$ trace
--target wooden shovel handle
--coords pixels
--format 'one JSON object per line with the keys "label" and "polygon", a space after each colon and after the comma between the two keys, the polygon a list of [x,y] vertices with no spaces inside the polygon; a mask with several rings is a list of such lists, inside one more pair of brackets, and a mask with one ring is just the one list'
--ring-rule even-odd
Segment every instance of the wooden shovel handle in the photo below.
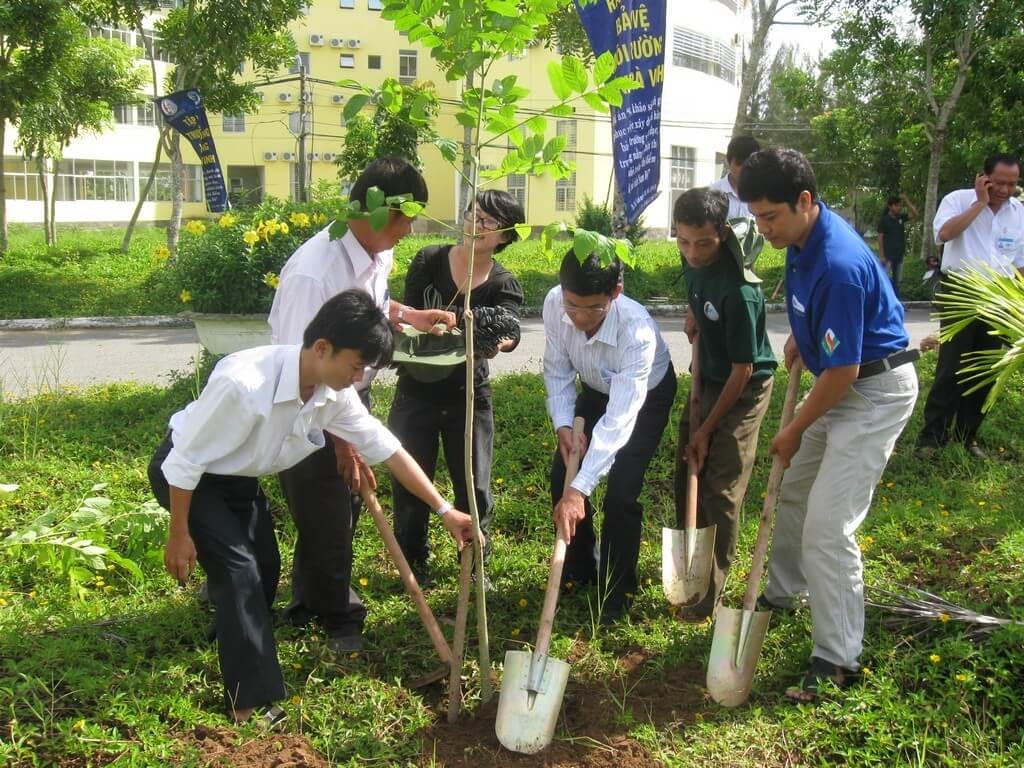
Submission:
{"label": "wooden shovel handle", "polygon": [[[556,525],[556,537],[538,632],[535,653],[546,656],[550,643],[554,616],[557,604],[562,574],[568,543],[561,535],[560,527]],[[567,492],[578,470],[581,458],[578,446],[579,437],[583,434],[585,423],[583,417],[578,416],[574,419],[572,432],[573,448],[567,465],[563,493]]]}
{"label": "wooden shovel handle", "polygon": [[[747,611],[754,610],[760,586],[768,544],[771,536],[774,513],[784,471],[784,467],[780,458],[774,456],[758,530],[746,592],[743,599],[742,608]],[[790,423],[794,413],[800,384],[801,364],[798,359],[790,369],[788,385],[780,421],[780,431]]]}
{"label": "wooden shovel handle", "polygon": [[[693,439],[699,429],[701,423],[699,345],[699,334],[693,338],[691,353],[691,387],[689,397],[689,439]],[[694,530],[697,526],[698,486],[699,470],[694,462],[688,460],[687,501],[685,511],[684,528]]]}
{"label": "wooden shovel handle", "polygon": [[465,545],[461,554],[459,589],[454,633],[452,646],[453,662],[450,666],[449,685],[448,723],[453,723],[457,720],[461,705],[461,679],[468,610],[468,605],[474,558],[474,547]]}
{"label": "wooden shovel handle", "polygon": [[361,494],[364,502],[371,514],[388,551],[398,568],[404,586],[415,605],[422,621],[439,656],[444,663],[451,663],[452,653],[432,612],[429,607],[373,491],[367,488]]}

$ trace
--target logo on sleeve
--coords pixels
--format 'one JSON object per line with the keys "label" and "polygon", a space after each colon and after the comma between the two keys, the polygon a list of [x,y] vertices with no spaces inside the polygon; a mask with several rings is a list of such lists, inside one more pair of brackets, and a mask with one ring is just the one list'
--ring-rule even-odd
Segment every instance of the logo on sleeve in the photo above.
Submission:
{"label": "logo on sleeve", "polygon": [[790,296],[791,305],[796,312],[798,314],[802,315],[806,314],[806,308],[799,300],[794,294]]}
{"label": "logo on sleeve", "polygon": [[718,321],[720,316],[716,309],[710,301],[706,301],[703,306],[703,310],[705,315],[709,320],[713,321]]}
{"label": "logo on sleeve", "polygon": [[840,344],[840,340],[836,336],[830,327],[825,333],[821,343],[824,351],[827,355],[831,357]]}

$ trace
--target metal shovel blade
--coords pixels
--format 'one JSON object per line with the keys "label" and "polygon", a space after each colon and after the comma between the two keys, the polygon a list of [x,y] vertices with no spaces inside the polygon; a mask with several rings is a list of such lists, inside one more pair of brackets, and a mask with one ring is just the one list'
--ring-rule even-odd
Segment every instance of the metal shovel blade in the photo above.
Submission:
{"label": "metal shovel blade", "polygon": [[689,528],[683,529],[663,528],[662,564],[663,590],[670,604],[683,607],[696,605],[704,599],[710,587],[716,532],[716,525],[703,528]]}
{"label": "metal shovel blade", "polygon": [[533,654],[525,651],[506,651],[503,677],[500,694],[495,729],[500,743],[509,750],[525,754],[534,754],[544,749],[550,743],[553,736],[569,675],[570,665],[564,661],[548,657],[537,691],[531,691],[529,677]]}
{"label": "metal shovel blade", "polygon": [[760,654],[772,612],[725,608],[723,605],[717,612],[707,673],[707,687],[713,699],[722,706],[733,707],[741,705],[748,699]]}

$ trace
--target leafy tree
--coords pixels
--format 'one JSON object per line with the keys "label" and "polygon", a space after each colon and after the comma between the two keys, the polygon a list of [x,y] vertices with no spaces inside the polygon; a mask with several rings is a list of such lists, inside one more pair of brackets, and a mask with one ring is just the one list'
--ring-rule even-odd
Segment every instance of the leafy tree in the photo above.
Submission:
{"label": "leafy tree", "polygon": [[69,37],[68,32],[78,27],[80,21],[58,0],[0,0],[0,255],[6,252],[8,245],[6,201],[6,190],[4,181],[3,150],[6,126],[8,122],[16,126],[23,111],[41,92],[53,69],[66,53]]}
{"label": "leafy tree", "polygon": [[[55,187],[58,166],[64,150],[72,140],[83,132],[99,133],[112,124],[112,105],[132,102],[145,79],[144,72],[135,67],[133,51],[119,41],[91,38],[84,24],[79,23],[77,29],[69,30],[68,48],[44,81],[37,96],[25,106],[20,116],[18,145],[26,155],[35,161],[43,191],[44,225],[46,243],[52,245],[56,242]],[[53,185],[47,185],[46,170],[48,161],[52,162]]]}

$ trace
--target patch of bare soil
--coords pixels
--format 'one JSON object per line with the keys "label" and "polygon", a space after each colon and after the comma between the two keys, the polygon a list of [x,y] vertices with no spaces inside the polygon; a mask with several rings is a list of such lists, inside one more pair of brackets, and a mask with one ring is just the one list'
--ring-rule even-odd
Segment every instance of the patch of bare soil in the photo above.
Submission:
{"label": "patch of bare soil", "polygon": [[565,693],[558,726],[551,744],[538,755],[523,755],[506,750],[500,745],[495,734],[498,695],[471,714],[463,714],[453,726],[443,720],[424,733],[423,763],[450,767],[487,765],[496,768],[656,768],[664,764],[628,734],[637,724],[650,723],[658,727],[684,725],[692,720],[703,699],[704,670],[697,664],[662,670],[653,670],[649,664],[650,655],[638,648],[619,658],[621,676],[604,681],[570,682]]}
{"label": "patch of bare soil", "polygon": [[210,767],[253,768],[329,768],[329,764],[311,745],[305,737],[291,734],[268,734],[259,738],[246,740],[231,729],[197,725],[185,740],[192,740],[200,750],[203,764]]}

